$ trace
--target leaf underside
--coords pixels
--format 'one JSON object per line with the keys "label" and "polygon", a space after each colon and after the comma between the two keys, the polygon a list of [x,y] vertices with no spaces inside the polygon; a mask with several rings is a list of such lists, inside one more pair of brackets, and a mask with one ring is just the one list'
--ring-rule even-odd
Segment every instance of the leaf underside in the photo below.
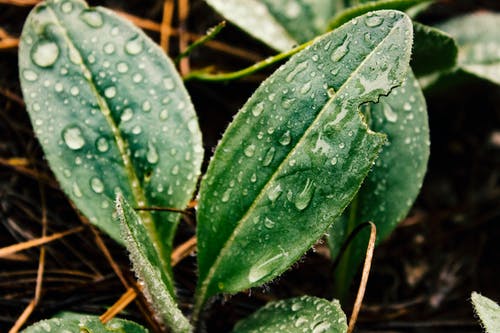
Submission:
{"label": "leaf underside", "polygon": [[500,306],[489,298],[483,296],[476,292],[473,292],[471,296],[471,300],[475,311],[481,322],[483,328],[485,329],[486,333],[491,333],[500,332]]}
{"label": "leaf underside", "polygon": [[[173,65],[160,48],[141,31],[108,10],[101,8],[89,8],[84,2],[76,0],[63,1],[53,0],[37,5],[30,14],[23,29],[19,52],[20,76],[24,97],[35,132],[41,143],[48,161],[62,188],[80,210],[94,224],[120,242],[119,227],[113,217],[115,192],[120,191],[133,206],[158,206],[184,208],[193,193],[199,173],[203,152],[196,116],[188,95]],[[164,266],[168,269],[172,240],[180,214],[142,212],[141,217],[145,222],[151,238],[164,260]]]}
{"label": "leaf underside", "polygon": [[497,29],[500,25],[500,14],[488,12],[480,12],[455,18],[436,27],[445,31],[455,38],[459,48],[458,61],[458,67],[469,73],[497,84],[500,84],[500,51],[500,36]]}
{"label": "leaf underside", "polygon": [[70,316],[61,318],[56,318],[40,321],[26,328],[22,333],[44,333],[75,332],[98,333],[148,333],[147,329],[136,323],[126,320],[115,318],[105,324],[102,324],[97,316],[93,316],[76,314],[71,314]]}
{"label": "leaf underside", "polygon": [[319,39],[310,47],[293,57],[262,84],[242,108],[222,138],[201,184],[198,214],[198,247],[199,281],[197,295],[197,307],[204,303],[208,297],[219,292],[235,292],[265,283],[280,274],[305,253],[344,209],[354,196],[376,157],[385,137],[369,130],[357,110],[361,103],[377,100],[381,94],[386,94],[403,80],[408,68],[412,39],[411,21],[403,13],[392,11],[381,11],[360,18]]}
{"label": "leaf underside", "polygon": [[314,332],[315,333],[343,333],[347,331],[347,322],[346,317],[337,301],[330,302],[324,299],[308,296],[302,296],[302,297],[274,302],[268,304],[247,318],[239,322],[234,328],[233,333],[248,333],[252,332],[267,333],[285,332],[292,333]]}
{"label": "leaf underside", "polygon": [[[387,134],[387,141],[380,154],[373,168],[366,178],[353,203],[349,209],[345,211],[341,219],[332,225],[329,234],[329,242],[331,250],[332,258],[336,258],[342,245],[351,232],[361,223],[371,221],[377,225],[377,242],[387,238],[397,225],[408,213],[420,190],[426,170],[429,154],[429,131],[425,99],[414,75],[409,71],[405,81],[401,86],[396,88],[386,97],[381,97],[379,103],[366,105],[365,110],[370,121],[370,129]],[[364,257],[369,236],[369,230],[360,233],[352,242],[343,255],[334,277],[335,289],[339,297],[344,297],[352,279]]]}
{"label": "leaf underside", "polygon": [[137,277],[143,284],[143,292],[159,318],[176,332],[190,332],[191,328],[190,324],[178,308],[172,296],[168,291],[168,286],[169,282],[165,272],[160,269],[161,265],[160,259],[149,239],[147,232],[139,217],[124,199],[119,194],[116,201],[116,208],[122,229],[122,234],[126,246],[130,254],[130,258]]}

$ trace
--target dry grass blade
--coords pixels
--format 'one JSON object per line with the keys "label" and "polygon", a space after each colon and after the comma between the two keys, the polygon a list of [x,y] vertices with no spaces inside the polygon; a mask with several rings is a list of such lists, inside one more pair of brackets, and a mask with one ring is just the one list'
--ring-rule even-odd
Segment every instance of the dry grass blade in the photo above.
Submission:
{"label": "dry grass blade", "polygon": [[56,233],[49,236],[46,236],[24,242],[1,248],[0,249],[0,258],[3,258],[21,251],[38,246],[40,246],[56,240],[75,233],[82,231],[84,228],[80,226],[69,230],[68,231]]}
{"label": "dry grass blade", "polygon": [[116,303],[112,306],[102,315],[99,318],[102,323],[106,323],[110,321],[112,319],[120,312],[124,309],[136,298],[137,294],[134,288],[129,288],[120,298]]}
{"label": "dry grass blade", "polygon": [[[179,32],[179,53],[182,54],[188,48],[188,44],[189,38],[187,32],[187,20],[189,13],[189,0],[179,0],[178,3]],[[190,71],[190,66],[189,57],[182,57],[179,63],[179,69],[182,76],[187,75]]]}
{"label": "dry grass blade", "polygon": [[375,245],[376,237],[376,225],[372,222],[368,222],[370,226],[370,236],[367,247],[365,259],[363,267],[361,280],[360,284],[354,305],[349,322],[347,333],[352,333],[355,326],[365,293],[372,262]]}
{"label": "dry grass blade", "polygon": [[173,266],[177,265],[180,261],[189,255],[196,250],[197,240],[195,236],[194,236],[176,248],[175,248],[171,256],[171,265]]}
{"label": "dry grass blade", "polygon": [[33,6],[42,1],[40,0],[0,0],[0,4],[12,5],[17,6]]}
{"label": "dry grass blade", "polygon": [[163,13],[162,22],[160,28],[160,47],[164,50],[167,55],[169,51],[169,40],[172,33],[172,26],[171,26],[174,8],[174,0],[165,0],[163,6]]}

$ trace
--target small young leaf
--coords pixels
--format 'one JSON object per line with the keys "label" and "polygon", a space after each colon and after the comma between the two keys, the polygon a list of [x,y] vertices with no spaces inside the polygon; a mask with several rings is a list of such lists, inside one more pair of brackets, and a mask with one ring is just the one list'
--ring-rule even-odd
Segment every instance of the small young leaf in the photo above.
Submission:
{"label": "small young leaf", "polygon": [[[309,248],[350,202],[371,167],[386,137],[369,130],[357,110],[359,104],[376,100],[402,81],[408,69],[412,40],[412,26],[407,16],[397,11],[380,11],[359,18],[320,38],[308,48],[294,56],[261,85],[243,107],[222,138],[201,184],[198,214],[198,246],[199,278],[195,314],[208,297],[220,292],[235,292],[265,283],[283,272]],[[381,23],[372,28],[371,23],[376,17]]]}
{"label": "small young leaf", "polygon": [[417,22],[413,22],[414,32],[414,41],[411,65],[413,72],[418,76],[429,74],[438,71],[443,71],[451,69],[456,65],[458,50],[458,48],[453,38],[446,33],[435,28],[421,24]]}
{"label": "small young leaf", "polygon": [[472,292],[471,299],[474,309],[480,320],[483,327],[487,333],[495,333],[500,332],[500,306],[496,303],[488,298],[483,296],[476,292]]}
{"label": "small young leaf", "polygon": [[116,208],[122,229],[122,235],[129,253],[134,270],[138,278],[143,284],[143,292],[155,310],[157,315],[175,332],[191,332],[191,326],[186,318],[184,317],[168,290],[168,280],[166,274],[160,269],[161,265],[160,259],[158,255],[150,241],[147,231],[138,216],[121,195],[117,195]]}
{"label": "small young leaf", "polygon": [[81,314],[72,314],[69,317],[55,318],[40,321],[26,328],[22,333],[44,333],[75,332],[98,333],[148,333],[148,330],[140,325],[131,321],[115,318],[105,324],[102,324],[97,316],[93,316]]}
{"label": "small young leaf", "polygon": [[[36,133],[41,143],[48,161],[62,188],[76,205],[89,220],[119,241],[119,225],[111,217],[114,211],[113,202],[118,188],[133,206],[158,206],[184,208],[191,197],[196,184],[203,153],[200,134],[194,110],[183,84],[173,65],[160,48],[141,31],[108,10],[101,8],[89,8],[82,0],[50,0],[35,7],[26,21],[22,34],[19,52],[20,78],[27,107]],[[141,216],[158,251],[162,253],[164,266],[168,271],[172,240],[180,214],[140,212]]]}
{"label": "small young leaf", "polygon": [[324,299],[308,296],[301,297],[269,303],[247,318],[239,322],[234,328],[233,333],[248,333],[252,332],[267,333],[285,332],[290,333],[301,333],[305,332],[320,333],[343,333],[347,331],[347,321],[338,301],[330,302]]}
{"label": "small young leaf", "polygon": [[459,47],[458,66],[463,70],[469,73],[488,80],[496,84],[500,84],[500,51],[500,36],[497,29],[500,25],[500,14],[496,13],[480,12],[455,18],[438,26],[439,29],[443,30],[454,37]]}
{"label": "small young leaf", "polygon": [[[343,218],[332,225],[329,235],[329,241],[333,257],[337,256],[339,248],[352,231],[360,224],[367,221],[373,221],[377,227],[377,243],[386,238],[407,214],[419,192],[426,171],[429,154],[429,130],[425,100],[417,81],[410,70],[402,86],[396,88],[386,97],[381,97],[379,103],[369,105],[367,110],[370,126],[375,131],[387,134],[388,141],[382,150],[372,170],[368,175],[350,208],[344,214]],[[352,242],[343,255],[335,274],[335,289],[338,297],[343,297],[364,256],[369,233],[362,231]]]}

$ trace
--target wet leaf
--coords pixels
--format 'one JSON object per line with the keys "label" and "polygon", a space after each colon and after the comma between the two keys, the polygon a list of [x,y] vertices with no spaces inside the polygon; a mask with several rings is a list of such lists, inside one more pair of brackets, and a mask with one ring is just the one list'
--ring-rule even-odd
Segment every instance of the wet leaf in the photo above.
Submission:
{"label": "wet leaf", "polygon": [[[394,11],[380,11],[359,18],[320,38],[311,46],[294,56],[262,84],[242,108],[222,138],[201,184],[198,214],[198,244],[199,280],[196,305],[199,309],[208,297],[220,292],[235,292],[265,283],[280,274],[308,250],[351,201],[369,170],[385,139],[384,135],[374,133],[368,129],[357,111],[358,106],[364,102],[377,100],[380,95],[386,94],[403,80],[408,69],[412,40],[411,22],[405,14]],[[373,27],[374,19],[380,23]]]}
{"label": "wet leaf", "polygon": [[295,45],[305,42],[324,32],[328,21],[335,11],[335,4],[330,0],[318,0],[312,1],[294,0],[207,0],[205,1],[216,10],[224,17],[254,37],[260,40],[269,46],[279,51],[286,51],[290,49]]}
{"label": "wet leaf", "polygon": [[491,333],[500,332],[500,306],[496,303],[488,298],[483,296],[476,292],[472,292],[471,299],[475,312],[479,318],[481,322],[482,326],[487,333]]}
{"label": "wet leaf", "polygon": [[[20,76],[25,100],[35,132],[42,145],[47,159],[63,190],[90,221],[120,242],[119,227],[113,217],[115,192],[119,189],[133,206],[158,206],[184,208],[194,191],[202,158],[201,138],[194,110],[183,84],[171,62],[159,47],[138,29],[104,8],[88,8],[84,2],[76,0],[61,1],[51,0],[36,6],[28,17],[23,30],[19,53]],[[141,216],[156,247],[162,254],[165,268],[168,269],[173,236],[179,218],[178,214],[141,212]]]}
{"label": "wet leaf", "polygon": [[55,318],[47,320],[43,320],[36,323],[23,330],[22,333],[44,333],[75,332],[98,333],[146,333],[149,331],[140,325],[131,321],[115,318],[105,324],[102,324],[97,316],[92,316],[81,314],[72,314],[69,317]]}
{"label": "wet leaf", "polygon": [[158,255],[150,241],[147,231],[140,218],[124,199],[119,194],[116,201],[116,209],[122,230],[122,234],[126,246],[130,254],[130,258],[136,275],[143,286],[143,292],[155,311],[158,317],[171,328],[175,332],[191,332],[191,327],[188,321],[183,315],[168,290],[169,281],[164,271],[160,270],[161,264],[160,259]]}
{"label": "wet leaf", "polygon": [[317,333],[343,333],[347,331],[347,322],[346,317],[337,301],[330,302],[324,299],[308,296],[302,296],[302,297],[274,302],[269,303],[247,318],[239,322],[234,328],[233,333],[244,333],[248,332],[271,333],[279,332],[298,333],[308,332]]}
{"label": "wet leaf", "polygon": [[500,25],[500,14],[487,12],[478,12],[453,19],[438,26],[438,28],[445,31],[455,38],[459,48],[458,61],[459,68],[469,73],[497,84],[500,84],[500,36],[497,29]]}
{"label": "wet leaf", "polygon": [[417,22],[413,22],[414,32],[414,42],[412,59],[411,64],[412,69],[417,76],[425,75],[439,71],[445,71],[451,69],[456,65],[458,50],[457,46],[453,38],[446,33],[437,29],[421,24]]}
{"label": "wet leaf", "polygon": [[[388,139],[379,156],[372,170],[366,178],[354,201],[341,219],[332,225],[329,234],[329,241],[333,257],[337,257],[339,248],[352,231],[360,224],[369,221],[375,222],[377,229],[377,243],[386,238],[407,214],[418,194],[422,184],[426,170],[429,154],[429,131],[425,99],[416,79],[410,70],[405,81],[401,86],[394,89],[389,96],[380,98],[379,103],[369,105],[365,111],[372,130],[386,134]],[[369,236],[369,230],[365,230],[356,237],[343,255],[334,276],[335,287],[338,297],[344,297],[352,279],[364,257]]]}

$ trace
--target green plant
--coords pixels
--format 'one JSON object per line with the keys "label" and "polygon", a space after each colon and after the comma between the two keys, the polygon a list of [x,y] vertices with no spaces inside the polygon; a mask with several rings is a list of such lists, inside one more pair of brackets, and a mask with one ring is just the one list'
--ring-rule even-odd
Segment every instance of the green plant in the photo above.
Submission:
{"label": "green plant", "polygon": [[476,292],[472,292],[471,297],[471,301],[475,312],[478,317],[485,332],[490,333],[496,332],[500,331],[500,306],[496,303],[487,297],[483,296]]}
{"label": "green plant", "polygon": [[[328,230],[332,257],[337,257],[348,235],[361,223],[371,219],[377,224],[379,240],[385,239],[410,208],[423,181],[429,152],[429,138],[425,100],[415,75],[434,74],[454,67],[457,49],[451,36],[411,21],[408,15],[390,8],[405,9],[421,1],[380,1],[337,12],[323,9],[333,2],[319,1],[310,7],[297,7],[301,2],[251,1],[263,13],[257,26],[268,27],[254,33],[271,47],[284,52],[248,70],[232,75],[197,72],[188,79],[225,80],[239,77],[287,57],[292,57],[264,82],[247,101],[225,133],[200,184],[197,223],[199,276],[191,321],[178,309],[169,258],[180,213],[133,209],[159,206],[183,210],[193,195],[202,162],[201,136],[193,107],[171,60],[142,32],[103,8],[90,8],[79,0],[50,0],[36,7],[25,24],[19,53],[21,83],[34,128],[61,187],[89,220],[127,248],[137,276],[144,286],[144,292],[160,320],[175,332],[192,332],[210,298],[221,293],[231,294],[267,283],[283,273]],[[271,303],[237,325],[233,331],[346,332],[346,318],[337,302],[307,296]],[[365,250],[366,237],[362,232],[342,254],[335,282],[336,296],[343,298]],[[79,321],[75,317],[38,323],[27,331],[50,331],[50,325],[64,325],[72,331]],[[217,2],[236,13],[244,11],[246,2]],[[430,46],[441,49],[439,61],[428,64]],[[86,331],[106,330],[94,318],[87,321]],[[296,30],[294,14],[300,15],[303,29]],[[286,31],[286,36],[269,34],[269,28],[276,33]],[[334,30],[311,40],[330,29]]]}

